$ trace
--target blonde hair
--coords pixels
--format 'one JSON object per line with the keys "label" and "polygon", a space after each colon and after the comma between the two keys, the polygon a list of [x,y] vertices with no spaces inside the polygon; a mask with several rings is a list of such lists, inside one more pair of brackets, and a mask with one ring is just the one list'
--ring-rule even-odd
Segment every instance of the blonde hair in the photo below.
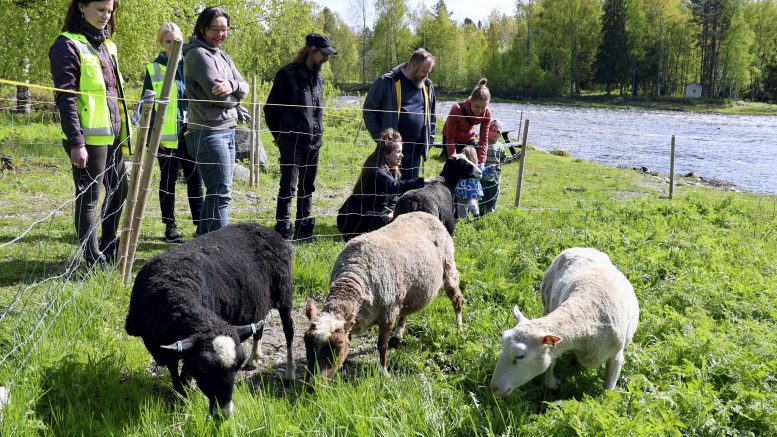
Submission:
{"label": "blonde hair", "polygon": [[164,38],[168,33],[175,32],[182,36],[182,32],[180,28],[176,23],[172,22],[168,22],[161,25],[158,30],[157,35],[157,42],[161,45]]}
{"label": "blonde hair", "polygon": [[475,164],[479,163],[478,162],[477,154],[475,148],[471,146],[467,146],[462,149],[461,153],[471,162]]}
{"label": "blonde hair", "polygon": [[487,78],[481,78],[477,85],[472,91],[470,96],[472,100],[477,100],[486,102],[486,104],[490,101],[491,95],[489,90],[487,86],[486,87],[487,82]]}

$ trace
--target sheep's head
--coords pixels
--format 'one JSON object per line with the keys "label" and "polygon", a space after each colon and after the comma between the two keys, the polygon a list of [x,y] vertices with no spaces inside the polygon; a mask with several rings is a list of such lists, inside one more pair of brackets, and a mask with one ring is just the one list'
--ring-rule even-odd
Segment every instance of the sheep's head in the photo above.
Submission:
{"label": "sheep's head", "polygon": [[314,302],[309,299],[306,309],[306,313],[311,323],[304,335],[304,340],[309,373],[314,374],[317,370],[322,377],[326,378],[334,375],[344,362],[348,354],[350,345],[349,333],[354,321],[348,321],[326,312],[319,314]]}
{"label": "sheep's head", "polygon": [[525,384],[535,377],[548,369],[553,359],[552,348],[562,339],[543,331],[539,332],[535,327],[526,324],[529,320],[523,316],[516,305],[512,311],[518,324],[513,328],[503,332],[501,342],[502,350],[491,379],[491,389],[495,396],[502,397],[507,396],[515,389]]}
{"label": "sheep's head", "polygon": [[441,172],[441,176],[445,177],[446,184],[451,183],[455,186],[459,179],[464,178],[479,178],[482,176],[482,172],[475,162],[473,163],[467,159],[465,155],[461,154],[453,154],[446,161]]}
{"label": "sheep's head", "polygon": [[215,417],[221,419],[229,418],[233,411],[233,394],[234,382],[237,371],[241,368],[247,357],[240,343],[251,335],[253,331],[250,325],[238,327],[231,326],[223,332],[208,332],[195,334],[189,337],[171,344],[161,346],[161,348],[177,351],[183,360],[187,370],[195,380],[198,386],[208,398],[210,414]]}

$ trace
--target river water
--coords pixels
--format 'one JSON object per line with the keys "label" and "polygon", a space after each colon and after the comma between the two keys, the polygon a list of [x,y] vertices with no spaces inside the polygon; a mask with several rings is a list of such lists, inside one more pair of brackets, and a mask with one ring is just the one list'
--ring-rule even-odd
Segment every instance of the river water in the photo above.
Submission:
{"label": "river water", "polygon": [[[491,103],[490,107],[493,115],[504,122],[507,129],[516,129],[509,134],[516,142],[519,135],[518,130],[520,118],[530,120],[528,142],[546,150],[560,149],[569,151],[573,156],[615,166],[645,167],[664,173],[669,173],[671,136],[676,136],[675,173],[680,175],[692,172],[702,176],[731,182],[739,188],[761,193],[777,193],[777,116],[708,114],[632,109],[603,109],[504,103]],[[452,102],[438,102],[437,113],[448,114]]]}

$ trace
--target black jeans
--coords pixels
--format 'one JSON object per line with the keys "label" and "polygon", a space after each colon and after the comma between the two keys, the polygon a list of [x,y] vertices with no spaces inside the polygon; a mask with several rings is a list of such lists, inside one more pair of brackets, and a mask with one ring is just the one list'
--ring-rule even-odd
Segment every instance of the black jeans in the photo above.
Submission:
{"label": "black jeans", "polygon": [[182,169],[187,186],[187,194],[194,227],[198,225],[203,202],[202,179],[194,159],[189,155],[185,140],[181,138],[176,149],[159,148],[157,156],[161,171],[159,193],[159,198],[163,224],[175,224],[174,210],[175,202],[175,188],[179,165]]}
{"label": "black jeans", "polygon": [[299,147],[295,148],[280,146],[280,167],[281,172],[280,185],[277,201],[276,215],[277,227],[290,229],[291,211],[291,202],[298,189],[296,218],[297,222],[310,216],[312,205],[312,196],[315,190],[315,182],[317,174],[319,155],[319,149],[310,149],[306,147]]}
{"label": "black jeans", "polygon": [[402,147],[403,157],[400,166],[401,180],[408,180],[418,178],[420,173],[421,158],[425,145],[424,143],[404,142]]}
{"label": "black jeans", "polygon": [[[122,150],[117,140],[113,145],[103,146],[85,146],[88,154],[87,165],[83,170],[71,165],[72,174],[75,188],[74,225],[85,257],[90,260],[96,260],[102,251],[113,252],[117,245],[117,233],[121,214],[127,194],[128,187]],[[100,224],[102,229],[101,237],[98,245],[97,230],[97,204],[99,200],[101,185],[105,187],[106,193],[101,210]],[[64,144],[64,148],[70,160],[71,146]]]}

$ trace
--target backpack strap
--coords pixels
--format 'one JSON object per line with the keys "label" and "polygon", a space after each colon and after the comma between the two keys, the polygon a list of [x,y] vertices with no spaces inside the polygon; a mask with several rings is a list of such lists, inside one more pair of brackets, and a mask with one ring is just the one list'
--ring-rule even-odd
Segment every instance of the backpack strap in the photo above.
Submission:
{"label": "backpack strap", "polygon": [[458,105],[465,119],[468,123],[471,128],[474,124],[471,117],[466,110],[463,102],[459,102]]}

